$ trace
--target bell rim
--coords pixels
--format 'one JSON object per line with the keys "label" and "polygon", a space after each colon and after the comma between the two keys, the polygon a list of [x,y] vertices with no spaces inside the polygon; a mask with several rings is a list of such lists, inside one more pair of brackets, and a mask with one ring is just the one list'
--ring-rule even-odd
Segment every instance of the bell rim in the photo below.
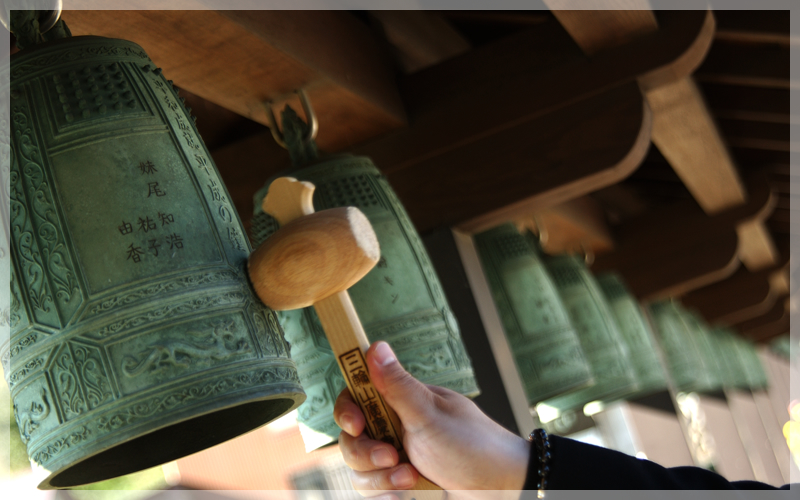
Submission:
{"label": "bell rim", "polygon": [[[111,433],[101,441],[102,445],[75,462],[74,458],[79,454],[80,448],[76,448],[77,451],[62,457],[62,461],[68,461],[53,471],[32,462],[32,466],[47,474],[36,487],[41,490],[55,490],[95,483],[138,472],[155,467],[199,453],[212,447],[253,432],[286,415],[301,405],[307,397],[300,383],[294,382],[283,382],[269,386],[267,395],[254,399],[247,397],[252,394],[264,392],[257,389],[227,393],[217,401],[216,405],[199,404],[179,412],[171,419],[162,421],[162,425],[153,428],[142,434],[114,439],[115,434]],[[266,402],[274,400],[290,400],[291,404],[278,415],[261,424],[220,440],[214,444],[203,446],[190,453],[180,454],[176,457],[147,467],[135,467],[128,472],[86,482],[56,486],[51,484],[59,475],[103,453],[130,442],[169,428],[215,413],[233,409],[240,406]],[[147,422],[139,425],[144,427]]]}

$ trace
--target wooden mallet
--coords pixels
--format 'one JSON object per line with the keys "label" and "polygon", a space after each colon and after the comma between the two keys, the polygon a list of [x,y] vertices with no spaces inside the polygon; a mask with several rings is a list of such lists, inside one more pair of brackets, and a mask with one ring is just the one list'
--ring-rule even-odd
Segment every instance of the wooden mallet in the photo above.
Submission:
{"label": "wooden mallet", "polygon": [[[355,207],[334,208],[315,213],[312,201],[315,185],[282,176],[272,183],[262,205],[263,209],[278,221],[281,227],[249,256],[249,272],[252,283],[260,299],[273,310],[289,310],[313,305],[353,398],[365,416],[367,433],[371,438],[392,444],[399,452],[401,463],[409,459],[403,449],[402,429],[397,415],[384,401],[371,382],[364,355],[370,344],[346,290],[370,271],[381,257],[376,235],[365,215]],[[414,489],[405,496],[429,499],[443,498],[445,492],[421,475]]]}

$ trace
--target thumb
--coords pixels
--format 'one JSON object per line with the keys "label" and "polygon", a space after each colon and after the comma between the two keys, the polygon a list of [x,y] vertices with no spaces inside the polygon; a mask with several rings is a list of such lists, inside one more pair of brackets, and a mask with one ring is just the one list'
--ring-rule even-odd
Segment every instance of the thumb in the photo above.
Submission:
{"label": "thumb", "polygon": [[380,341],[371,345],[366,354],[367,362],[373,383],[389,406],[393,408],[406,428],[415,427],[424,423],[432,407],[432,397],[435,396],[428,387],[416,379],[403,368],[388,343]]}

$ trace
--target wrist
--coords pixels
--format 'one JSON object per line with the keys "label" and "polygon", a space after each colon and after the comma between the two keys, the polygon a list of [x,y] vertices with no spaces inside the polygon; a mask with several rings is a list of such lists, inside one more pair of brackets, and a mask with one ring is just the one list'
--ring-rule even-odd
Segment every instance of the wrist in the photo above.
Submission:
{"label": "wrist", "polygon": [[522,490],[525,484],[527,474],[532,450],[532,442],[518,436],[513,436],[513,440],[510,444],[510,449],[507,455],[509,459],[504,468],[505,469],[504,480],[501,489],[510,490]]}

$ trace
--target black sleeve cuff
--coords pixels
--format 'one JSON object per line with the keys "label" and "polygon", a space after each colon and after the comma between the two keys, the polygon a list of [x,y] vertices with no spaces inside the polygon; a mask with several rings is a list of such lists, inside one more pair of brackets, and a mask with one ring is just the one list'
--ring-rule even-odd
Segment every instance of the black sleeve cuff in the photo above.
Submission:
{"label": "black sleeve cuff", "polygon": [[[716,490],[739,489],[777,489],[773,486],[753,481],[730,482],[718,474],[699,467],[684,467],[666,468],[647,460],[638,459],[619,452],[583,443],[566,438],[550,435],[551,449],[550,469],[547,482],[547,490],[667,490],[686,489],[691,490],[712,489]],[[539,462],[534,447],[531,453],[524,489],[529,490],[536,489]]]}

